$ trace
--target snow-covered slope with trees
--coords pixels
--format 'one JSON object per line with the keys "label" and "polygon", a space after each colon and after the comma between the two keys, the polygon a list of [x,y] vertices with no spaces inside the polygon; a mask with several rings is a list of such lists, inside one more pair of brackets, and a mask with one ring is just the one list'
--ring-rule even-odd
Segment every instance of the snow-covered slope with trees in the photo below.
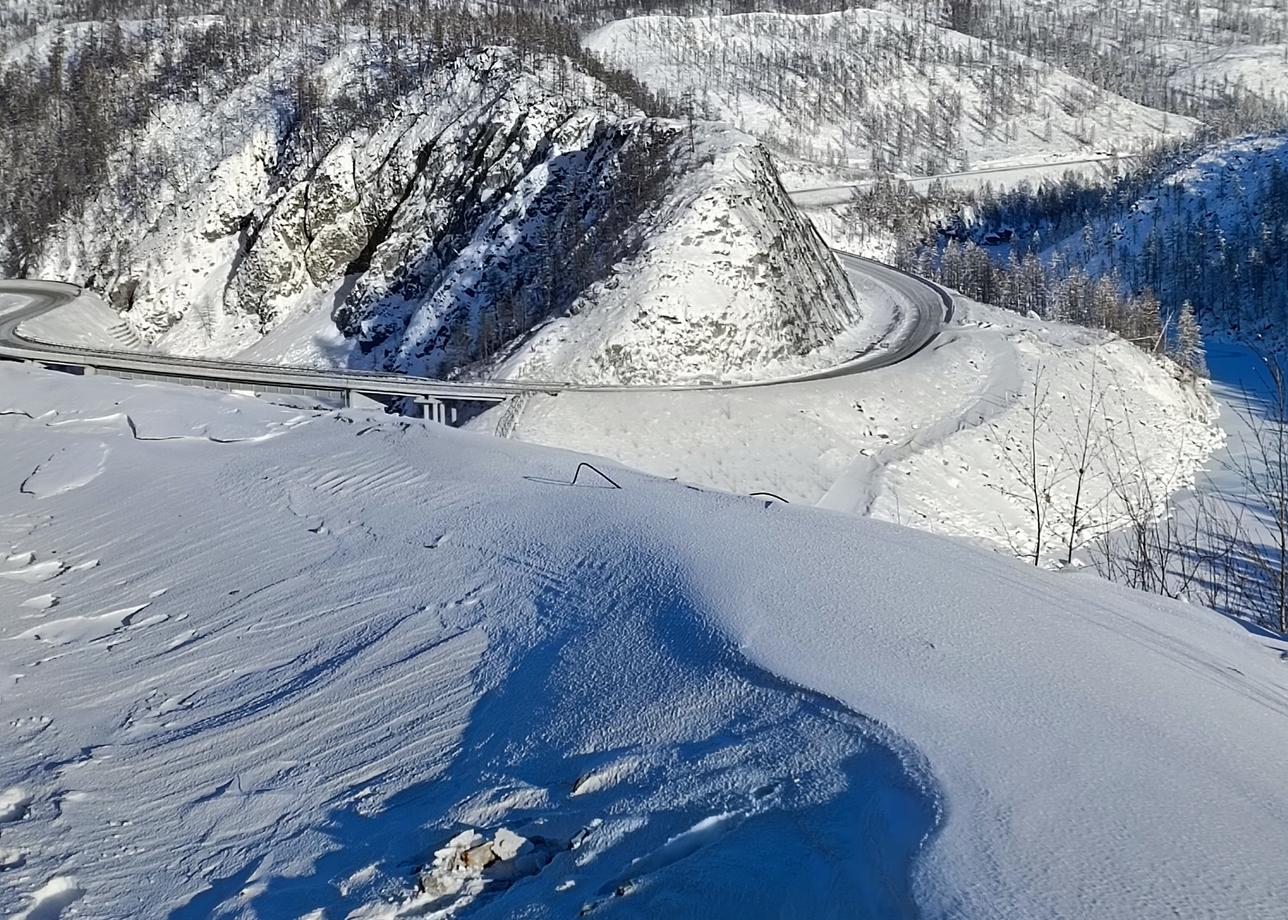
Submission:
{"label": "snow-covered slope with trees", "polygon": [[691,488],[594,461],[621,489],[587,471],[568,485],[581,456],[378,417],[296,411],[232,395],[0,367],[0,787],[0,913],[30,917],[225,916],[831,917],[1282,916],[1288,802],[1279,769],[1288,741],[1288,674],[1279,647],[1209,612],[1030,566],[882,522]]}
{"label": "snow-covered slope with trees", "polygon": [[1288,135],[1242,137],[1212,146],[1188,163],[1165,173],[1158,182],[1124,207],[1104,207],[1083,229],[1052,245],[1047,257],[1082,266],[1092,275],[1113,275],[1131,289],[1152,288],[1173,317],[1186,302],[1193,304],[1205,325],[1213,332],[1230,333],[1244,339],[1281,341],[1288,312],[1288,264],[1282,256],[1288,249]]}
{"label": "snow-covered slope with trees", "polygon": [[1194,122],[1135,104],[1036,59],[937,26],[924,18],[853,8],[844,12],[803,16],[769,13],[709,17],[651,16],[613,22],[585,38],[586,47],[616,67],[628,69],[648,87],[707,114],[729,121],[766,141],[788,163],[801,160],[834,168],[881,168],[914,174],[932,174],[970,167],[1132,151],[1150,141],[1191,131]]}
{"label": "snow-covered slope with trees", "polygon": [[[1072,180],[994,195],[969,196],[952,204],[952,217],[937,220],[938,239],[924,243],[930,212],[901,230],[895,249],[947,283],[1013,308],[1112,328],[1143,341],[1158,340],[1160,316],[1174,345],[1178,319],[1190,304],[1209,332],[1278,345],[1288,304],[1288,268],[1280,255],[1288,244],[1288,136],[1281,134],[1250,135],[1158,156],[1107,188]],[[1133,303],[1121,300],[1123,290],[1135,296]]]}
{"label": "snow-covered slope with trees", "polygon": [[1148,106],[1197,117],[1226,133],[1281,124],[1288,101],[1288,8],[1275,0],[928,0],[879,0],[876,6],[934,20],[970,35],[1052,63],[1103,88]]}
{"label": "snow-covered slope with trees", "polygon": [[[1045,562],[1061,561],[1121,522],[1127,502],[1157,506],[1190,482],[1222,439],[1206,387],[1172,362],[1106,333],[1018,316],[958,298],[955,319],[931,348],[879,372],[752,391],[536,395],[524,404],[511,425],[516,438],[600,454],[652,473],[738,493],[760,492],[948,534]],[[477,426],[491,431],[496,421],[484,416]]]}
{"label": "snow-covered slope with trees", "polygon": [[[789,203],[767,156],[754,139],[726,129],[651,118],[566,57],[496,47],[425,61],[434,51],[420,46],[390,61],[387,47],[355,39],[322,53],[306,43],[247,73],[221,71],[197,78],[196,92],[163,102],[107,155],[93,195],[67,194],[68,208],[40,239],[26,240],[31,214],[20,210],[9,227],[11,246],[27,251],[25,274],[75,279],[101,291],[148,343],[171,352],[387,369],[434,376],[492,372],[501,361],[557,381],[658,383],[736,371],[745,378],[786,359],[799,362],[860,321],[862,312],[845,276],[814,230]],[[205,42],[240,49],[244,38],[212,19],[183,23],[170,38],[191,58]],[[113,57],[113,43],[153,41],[104,26],[58,33],[82,55]],[[22,67],[38,64],[46,50],[29,50]]]}
{"label": "snow-covered slope with trees", "polygon": [[866,249],[975,298],[1026,314],[1109,329],[1150,350],[1168,351],[1184,365],[1196,368],[1197,334],[1182,348],[1179,325],[1197,318],[1208,332],[1278,347],[1288,298],[1288,267],[1280,254],[1288,244],[1288,135],[1280,132],[1247,135],[1216,142],[1189,142],[1138,158],[1118,176],[1095,179],[1071,174],[1003,190],[950,188],[939,182],[920,193],[890,182],[877,183],[843,204],[812,212],[820,229],[836,246]]}

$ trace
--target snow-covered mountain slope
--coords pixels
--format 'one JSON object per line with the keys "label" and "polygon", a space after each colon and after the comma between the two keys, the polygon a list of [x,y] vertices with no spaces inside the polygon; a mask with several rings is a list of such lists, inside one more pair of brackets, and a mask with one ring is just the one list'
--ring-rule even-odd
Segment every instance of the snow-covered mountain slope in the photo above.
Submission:
{"label": "snow-covered mountain slope", "polygon": [[696,142],[671,132],[669,143],[680,147],[672,194],[631,231],[641,237],[640,252],[618,264],[574,305],[574,314],[538,330],[504,368],[504,374],[527,379],[627,383],[663,383],[687,378],[754,379],[759,370],[790,362],[794,371],[813,370],[837,359],[827,348],[846,332],[857,332],[865,314],[881,314],[880,305],[859,298],[817,231],[786,196],[766,149],[747,135],[715,126],[703,128]]}
{"label": "snow-covered mountain slope", "polygon": [[1288,746],[1288,671],[1277,648],[1213,614],[1077,576],[1054,574],[881,522],[689,488],[595,461],[621,488],[587,470],[568,485],[581,456],[374,416],[293,411],[239,396],[57,375],[0,366],[0,597],[0,912],[30,916],[430,916],[991,917],[1280,916],[1288,893],[1280,859],[1288,844],[1288,794],[1277,769]]}
{"label": "snow-covered mountain slope", "polygon": [[1191,301],[1208,331],[1254,341],[1283,342],[1283,327],[1288,314],[1288,266],[1281,255],[1288,246],[1288,135],[1257,135],[1215,144],[1189,162],[1160,174],[1157,183],[1123,206],[1112,200],[1092,215],[1083,230],[1051,243],[1045,257],[1084,267],[1092,276],[1116,272],[1128,288],[1154,288],[1167,310],[1176,311],[1184,301]]}
{"label": "snow-covered mountain slope", "polygon": [[1179,46],[1174,53],[1180,62],[1170,80],[1181,91],[1197,96],[1221,94],[1236,86],[1281,107],[1288,107],[1288,42],[1269,44],[1245,44],[1232,48],[1214,49],[1206,43],[1194,42]]}
{"label": "snow-covered mountain slope", "polygon": [[[1087,18],[1089,30],[1093,27],[1102,37],[1115,31],[1126,32],[1133,21],[1143,21],[1152,24],[1167,23],[1173,27],[1204,28],[1212,35],[1267,30],[1288,30],[1288,11],[1275,0],[1241,0],[1237,4],[1222,0],[977,0],[973,5],[978,9],[1001,8],[1020,13],[1047,13],[1056,11]],[[897,5],[905,0],[878,0],[883,4]]]}
{"label": "snow-covered mountain slope", "polygon": [[611,23],[587,37],[585,46],[613,65],[627,69],[650,88],[682,99],[688,94],[697,107],[760,137],[789,163],[802,160],[819,166],[867,168],[877,165],[914,174],[933,174],[970,166],[1010,164],[1134,149],[1147,142],[1192,131],[1192,121],[1136,105],[1042,62],[908,16],[856,8],[840,13],[804,16],[768,13],[709,17],[644,17]]}
{"label": "snow-covered mountain slope", "polygon": [[[1193,111],[1205,119],[1223,122],[1235,110],[1256,117],[1250,106],[1269,104],[1283,111],[1288,102],[1288,7],[1270,0],[981,0],[948,5],[947,21],[967,33],[1069,68],[1072,72],[1112,91],[1175,111]],[[927,5],[921,0],[878,0],[876,6],[916,17],[926,15]]]}
{"label": "snow-covered mountain slope", "polygon": [[[566,60],[490,48],[433,69],[421,85],[315,147],[293,96],[282,89],[303,68],[318,79],[316,105],[340,119],[372,79],[371,49],[357,42],[319,65],[286,56],[226,94],[211,93],[167,105],[148,123],[137,146],[113,159],[102,190],[81,213],[65,217],[32,274],[78,279],[103,290],[137,332],[162,350],[224,356],[246,351],[257,359],[381,368],[430,375],[490,370],[500,360],[550,379],[589,382],[660,382],[737,370],[746,377],[773,362],[807,356],[859,321],[862,313],[844,275],[814,230],[788,202],[768,157],[752,138],[724,128],[645,118]],[[159,188],[139,187],[139,159],[152,164]]]}

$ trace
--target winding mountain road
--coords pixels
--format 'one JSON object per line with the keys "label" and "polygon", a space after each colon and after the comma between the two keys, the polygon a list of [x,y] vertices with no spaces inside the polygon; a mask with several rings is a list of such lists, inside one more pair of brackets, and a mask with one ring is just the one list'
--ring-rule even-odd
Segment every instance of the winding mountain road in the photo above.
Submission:
{"label": "winding mountain road", "polygon": [[749,382],[702,382],[633,386],[587,385],[553,381],[510,380],[459,382],[378,372],[291,367],[160,354],[134,350],[108,349],[43,341],[22,332],[24,322],[70,303],[84,293],[78,285],[38,280],[0,281],[0,295],[12,295],[25,299],[27,304],[0,314],[0,357],[50,366],[218,387],[282,392],[335,393],[349,400],[355,395],[416,398],[424,402],[501,402],[525,392],[579,392],[712,390],[761,387],[832,378],[876,370],[902,361],[924,348],[952,317],[953,297],[937,285],[884,264],[837,251],[837,258],[856,281],[884,288],[907,314],[896,325],[898,332],[875,347],[836,366],[802,374]]}

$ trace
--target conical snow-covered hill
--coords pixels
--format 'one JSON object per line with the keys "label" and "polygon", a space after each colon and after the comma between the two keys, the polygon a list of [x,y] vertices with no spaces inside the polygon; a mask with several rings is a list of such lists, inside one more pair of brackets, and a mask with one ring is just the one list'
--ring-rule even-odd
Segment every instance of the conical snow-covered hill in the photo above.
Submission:
{"label": "conical snow-covered hill", "polygon": [[[172,352],[379,369],[438,376],[521,373],[547,380],[616,383],[656,383],[736,373],[744,379],[787,359],[797,364],[859,321],[862,310],[844,275],[809,222],[793,209],[765,152],[754,139],[721,126],[647,117],[565,58],[488,47],[433,64],[402,95],[348,116],[381,66],[357,40],[321,62],[287,54],[222,94],[214,88],[164,104],[110,163],[100,189],[59,221],[30,274],[75,279],[104,294],[137,333],[158,348]],[[285,88],[308,77],[308,96]]]}

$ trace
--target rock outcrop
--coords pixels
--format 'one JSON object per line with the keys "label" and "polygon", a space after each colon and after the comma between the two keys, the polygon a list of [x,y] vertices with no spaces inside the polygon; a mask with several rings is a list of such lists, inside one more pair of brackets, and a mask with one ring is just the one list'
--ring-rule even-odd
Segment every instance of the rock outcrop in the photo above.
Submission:
{"label": "rock outcrop", "polygon": [[564,59],[494,48],[475,51],[429,71],[414,92],[364,111],[369,118],[342,117],[370,68],[357,50],[328,65],[320,103],[334,110],[323,131],[304,123],[285,86],[298,63],[284,59],[219,101],[175,103],[152,120],[139,147],[158,179],[150,194],[139,194],[139,154],[113,162],[108,182],[80,216],[70,216],[44,253],[43,274],[76,278],[104,292],[138,334],[160,349],[230,357],[279,328],[344,336],[345,348],[319,348],[308,360],[434,376],[507,374],[551,380],[627,383],[751,373],[775,360],[806,355],[858,320],[859,308],[846,280],[811,226],[788,202],[768,156],[755,140],[725,127],[646,118]]}

